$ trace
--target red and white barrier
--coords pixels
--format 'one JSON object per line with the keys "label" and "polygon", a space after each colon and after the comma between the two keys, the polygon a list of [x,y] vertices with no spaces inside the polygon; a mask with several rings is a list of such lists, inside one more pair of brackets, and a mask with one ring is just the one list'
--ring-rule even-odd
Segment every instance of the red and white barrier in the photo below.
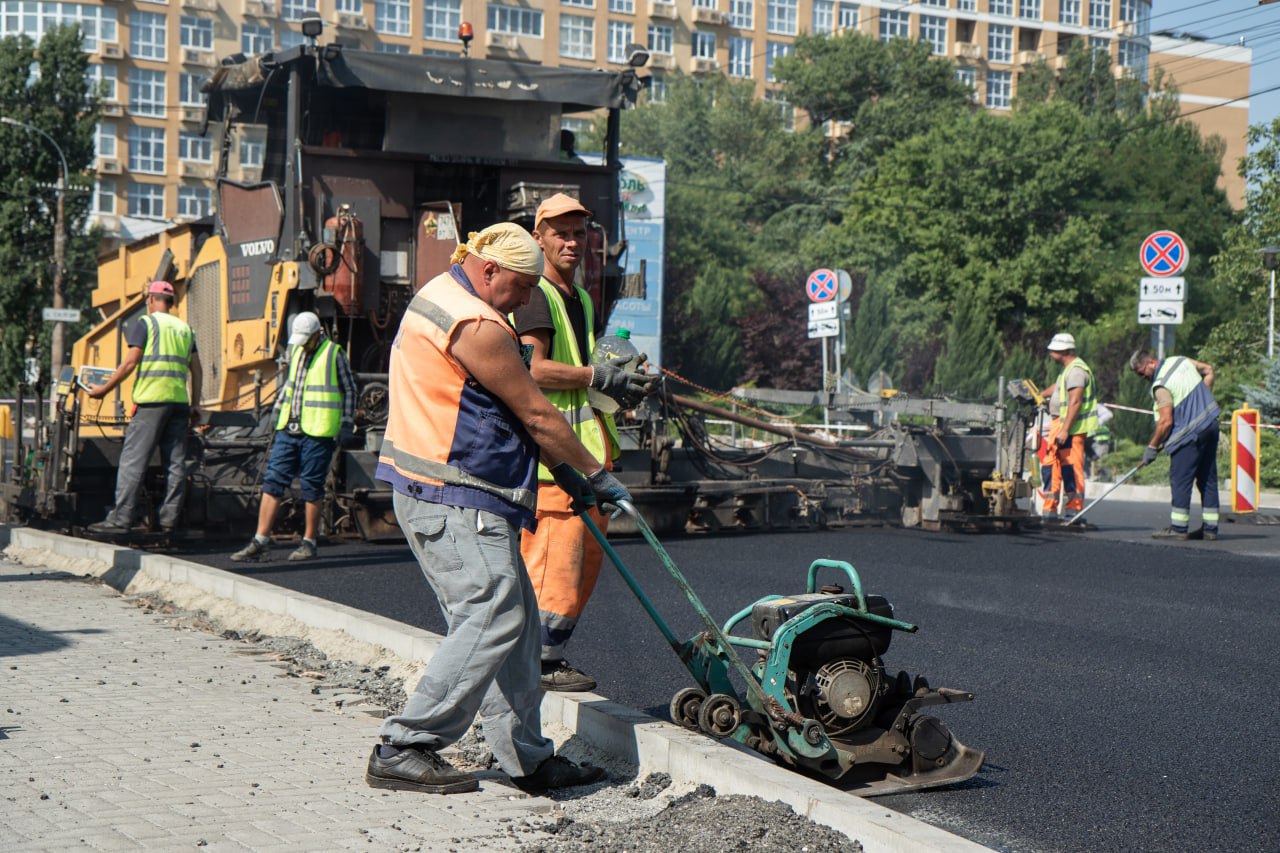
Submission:
{"label": "red and white barrier", "polygon": [[1232,442],[1231,449],[1232,471],[1232,511],[1236,513],[1256,512],[1258,506],[1260,465],[1259,456],[1259,412],[1249,408],[1247,404],[1232,414]]}

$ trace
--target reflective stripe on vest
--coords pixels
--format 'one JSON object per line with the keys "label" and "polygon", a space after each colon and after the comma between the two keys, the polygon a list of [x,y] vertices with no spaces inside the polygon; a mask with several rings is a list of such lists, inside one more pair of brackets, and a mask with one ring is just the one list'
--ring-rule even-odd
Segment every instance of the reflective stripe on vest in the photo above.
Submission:
{"label": "reflective stripe on vest", "polygon": [[475,295],[460,268],[456,267],[426,283],[413,298],[393,342],[388,381],[390,409],[375,476],[400,493],[419,500],[494,512],[516,525],[533,528],[536,503],[537,447],[525,428],[500,399],[479,385],[450,352],[450,344],[460,324],[468,322],[495,322],[510,336],[514,357],[519,341],[505,318]]}
{"label": "reflective stripe on vest", "polygon": [[142,316],[142,320],[147,328],[147,339],[139,365],[132,396],[134,403],[190,403],[187,385],[191,352],[194,340],[190,327],[181,320],[162,311]]}
{"label": "reflective stripe on vest", "polygon": [[[598,462],[604,464],[607,446],[613,459],[620,455],[616,426],[611,415],[597,412],[590,407],[586,387],[575,389],[541,389],[544,395],[564,416],[574,433]],[[544,277],[539,282],[539,287],[547,300],[554,328],[550,358],[554,361],[579,367],[586,366],[590,355],[579,352],[578,343],[564,298],[558,287]],[[595,346],[593,301],[586,291],[575,286],[584,314],[588,347],[593,350]],[[553,476],[545,465],[539,464],[538,477],[541,482],[554,482]]]}
{"label": "reflective stripe on vest", "polygon": [[1210,429],[1218,429],[1217,418],[1221,411],[1192,360],[1182,357],[1171,357],[1162,362],[1157,369],[1152,385],[1153,412],[1158,419],[1159,407],[1155,400],[1155,390],[1162,386],[1169,391],[1173,402],[1172,413],[1173,425],[1164,449],[1169,453],[1192,441],[1199,435]]}
{"label": "reflective stripe on vest", "polygon": [[[337,373],[337,358],[342,348],[325,338],[321,343],[306,371],[299,420],[302,433],[319,438],[330,438],[338,435],[341,428],[343,396]],[[284,429],[290,420],[293,406],[293,390],[296,384],[298,370],[305,352],[303,346],[295,346],[291,358],[283,399],[276,422],[276,430]]]}
{"label": "reflective stripe on vest", "polygon": [[1081,404],[1076,417],[1072,423],[1069,434],[1091,436],[1097,433],[1098,426],[1096,390],[1093,374],[1089,365],[1077,356],[1071,363],[1064,368],[1058,380],[1057,388],[1060,400],[1059,417],[1065,419],[1069,406],[1069,394],[1066,383],[1069,373],[1078,366],[1086,375],[1086,382],[1082,390]]}

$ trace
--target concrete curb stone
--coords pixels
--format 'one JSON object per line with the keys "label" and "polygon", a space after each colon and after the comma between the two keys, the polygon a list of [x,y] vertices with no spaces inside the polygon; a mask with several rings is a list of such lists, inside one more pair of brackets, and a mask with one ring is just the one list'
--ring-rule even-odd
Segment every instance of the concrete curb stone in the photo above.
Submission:
{"label": "concrete curb stone", "polygon": [[[392,664],[392,672],[412,684],[421,662],[430,657],[440,640],[438,635],[362,611],[177,558],[26,528],[0,528],[0,543],[12,557],[26,563],[43,563],[51,554],[76,564],[58,567],[97,577],[124,594],[155,593],[183,608],[208,610],[220,622],[238,630],[303,637],[329,656],[371,666]],[[867,851],[973,851],[987,849],[944,830],[793,773],[755,755],[709,739],[592,694],[545,694],[543,719],[563,726],[592,747],[636,763],[639,774],[666,773],[677,783],[706,783],[720,795],[740,794],[785,802],[797,813],[859,840]]]}

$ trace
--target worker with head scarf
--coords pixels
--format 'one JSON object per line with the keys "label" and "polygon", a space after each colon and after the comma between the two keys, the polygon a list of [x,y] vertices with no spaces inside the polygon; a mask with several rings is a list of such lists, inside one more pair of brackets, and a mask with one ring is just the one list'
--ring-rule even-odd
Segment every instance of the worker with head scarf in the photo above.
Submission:
{"label": "worker with head scarf", "polygon": [[520,554],[520,531],[534,527],[539,450],[563,488],[581,504],[630,500],[628,492],[579,441],[559,411],[540,392],[529,374],[527,357],[505,315],[527,301],[543,270],[542,253],[528,231],[504,222],[474,234],[454,253],[452,268],[421,286],[405,314],[393,345],[389,376],[389,413],[376,476],[392,486],[395,515],[446,617],[449,629],[401,713],[386,719],[367,766],[366,781],[373,787],[436,793],[468,792],[479,787],[476,778],[453,767],[438,752],[460,738],[477,717],[496,761],[520,789],[533,792],[599,781],[604,770],[578,765],[558,755],[541,730],[538,604]]}

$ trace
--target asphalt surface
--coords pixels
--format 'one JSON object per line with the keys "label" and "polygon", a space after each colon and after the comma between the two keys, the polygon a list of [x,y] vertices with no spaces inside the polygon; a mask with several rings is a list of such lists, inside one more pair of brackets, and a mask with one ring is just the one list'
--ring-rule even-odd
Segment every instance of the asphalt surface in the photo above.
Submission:
{"label": "asphalt surface", "polygon": [[[896,634],[885,666],[927,676],[932,684],[975,691],[976,701],[935,711],[964,743],[988,753],[980,776],[956,787],[880,799],[881,803],[1000,850],[1280,850],[1280,769],[1280,704],[1276,703],[1275,637],[1280,629],[1280,526],[1226,524],[1219,542],[1153,542],[1148,532],[1168,522],[1161,505],[1114,503],[1089,513],[1096,530],[1068,534],[970,535],[871,528],[805,533],[670,538],[665,544],[713,616],[721,620],[765,595],[802,592],[809,562],[823,557],[850,561],[859,571],[866,591],[886,595],[900,618],[920,625],[919,634]],[[278,545],[273,563],[247,566],[228,562],[231,547],[192,553],[194,559],[434,631],[444,627],[433,598],[404,545],[345,544],[322,547],[320,559],[300,565],[283,560],[293,545]],[[692,682],[630,592],[608,565],[570,649],[570,660],[598,678],[602,695],[665,718],[670,694]],[[621,539],[614,545],[680,638],[698,631],[697,619],[651,550],[639,539]]]}

